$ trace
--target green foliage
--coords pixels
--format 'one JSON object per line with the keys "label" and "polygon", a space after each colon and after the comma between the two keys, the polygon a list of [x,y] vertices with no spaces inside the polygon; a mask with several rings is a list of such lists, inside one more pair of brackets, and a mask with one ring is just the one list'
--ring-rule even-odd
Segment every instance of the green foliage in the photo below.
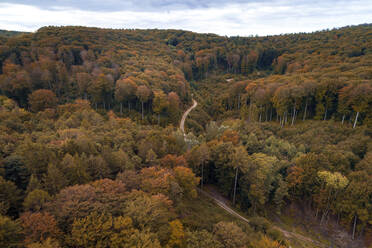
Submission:
{"label": "green foliage", "polygon": [[39,180],[46,171],[47,171],[48,163],[53,161],[55,158],[55,154],[52,148],[45,144],[37,142],[32,142],[29,138],[17,147],[16,154],[22,157],[25,165],[28,171],[32,174],[34,174]]}
{"label": "green foliage", "polygon": [[38,242],[30,244],[25,247],[29,248],[60,248],[59,242],[50,238],[47,238],[46,240],[42,242]]}
{"label": "green foliage", "polygon": [[44,177],[44,185],[48,192],[48,193],[53,195],[57,193],[63,188],[67,185],[67,180],[65,176],[62,172],[57,166],[53,164],[49,164],[48,167],[46,175]]}
{"label": "green foliage", "polygon": [[20,35],[27,34],[27,32],[12,31],[4,30],[0,30],[0,36],[11,37]]}
{"label": "green foliage", "polygon": [[10,214],[12,215],[16,213],[18,208],[19,208],[20,202],[20,191],[19,191],[14,183],[6,180],[0,176],[0,214],[4,215],[6,214]]}
{"label": "green foliage", "polygon": [[269,199],[269,195],[273,187],[272,185],[275,179],[275,165],[279,162],[275,157],[271,157],[261,153],[256,153],[252,155],[252,159],[250,171],[245,176],[250,183],[250,187],[247,193],[250,200],[252,202],[253,212],[255,212],[257,208],[261,208],[267,203]]}
{"label": "green foliage", "polygon": [[270,224],[268,220],[262,217],[255,217],[251,218],[249,223],[255,231],[259,231],[260,232],[265,233],[269,230],[270,226]]}
{"label": "green foliage", "polygon": [[186,246],[192,248],[207,248],[211,247],[220,248],[224,247],[213,235],[213,234],[205,230],[201,230],[203,231],[188,232],[186,235]]}
{"label": "green foliage", "polygon": [[37,189],[41,189],[42,187],[38,179],[32,174],[30,177],[29,182],[27,186],[26,192],[29,193]]}
{"label": "green foliage", "polygon": [[8,217],[6,216],[0,215],[0,246],[3,247],[7,247],[11,248],[15,247],[19,247],[22,241],[22,227],[16,222],[12,220]]}
{"label": "green foliage", "polygon": [[135,226],[141,229],[150,229],[154,231],[161,230],[163,226],[168,224],[169,221],[173,216],[172,202],[165,196],[161,194],[150,196],[147,195],[142,192],[134,192],[129,196],[131,200],[127,201],[124,211],[125,215],[133,217],[132,218]]}
{"label": "green foliage", "polygon": [[341,175],[339,172],[331,173],[327,171],[319,171],[318,173],[318,177],[325,183],[326,187],[328,187],[332,189],[337,190],[345,188],[348,184],[349,183],[347,178]]}
{"label": "green foliage", "polygon": [[36,189],[27,194],[23,204],[25,211],[34,211],[34,212],[42,210],[44,209],[46,203],[51,199],[50,195],[45,191],[40,189]]}
{"label": "green foliage", "polygon": [[[240,228],[220,209],[197,193],[197,186],[208,188],[208,183],[234,201],[236,207],[249,213],[271,216],[274,212],[278,214],[292,202],[306,204],[318,213],[317,219],[322,225],[335,216],[345,228],[359,234],[371,232],[371,111],[371,24],[319,32],[263,37],[225,37],[174,30],[115,30],[79,27],[45,27],[32,34],[0,39],[0,207],[0,213],[20,219],[15,221],[3,216],[1,247],[121,247],[216,247],[279,247],[284,244],[283,238],[261,217],[251,219],[254,230]],[[182,110],[189,106],[192,98],[198,101],[198,107],[189,115],[187,123],[189,132],[186,137],[177,129]],[[21,225],[24,237],[18,236]]]}
{"label": "green foliage", "polygon": [[247,235],[243,232],[241,228],[235,224],[231,222],[230,223],[226,222],[218,222],[214,227],[214,232],[213,232],[216,237],[217,240],[222,243],[224,247],[235,248],[244,247],[248,247],[248,239]]}
{"label": "green foliage", "polygon": [[19,187],[23,189],[27,188],[29,174],[28,169],[25,167],[22,156],[12,155],[14,156],[9,156],[5,158],[3,162],[4,176],[5,179],[13,182]]}
{"label": "green foliage", "polygon": [[179,166],[175,168],[174,167],[175,179],[176,181],[182,189],[183,193],[186,197],[195,198],[197,197],[197,194],[196,187],[199,183],[199,178],[195,177],[195,174],[188,168],[180,166]]}
{"label": "green foliage", "polygon": [[114,218],[110,215],[100,214],[93,212],[86,217],[82,219],[76,219],[72,225],[71,238],[70,237],[71,246],[76,247],[128,247],[132,244],[136,243],[137,241],[134,234],[139,231],[133,227],[131,218],[127,217],[121,217],[121,216]]}

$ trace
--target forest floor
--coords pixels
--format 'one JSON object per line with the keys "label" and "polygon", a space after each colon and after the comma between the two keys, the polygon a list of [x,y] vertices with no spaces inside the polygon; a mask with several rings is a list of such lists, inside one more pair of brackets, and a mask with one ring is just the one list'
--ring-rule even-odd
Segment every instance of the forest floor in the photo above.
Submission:
{"label": "forest floor", "polygon": [[[299,247],[303,248],[314,247],[331,247],[360,248],[365,247],[361,240],[352,241],[347,233],[340,228],[335,227],[331,228],[332,232],[317,228],[313,225],[304,225],[300,228],[299,223],[294,223],[294,220],[303,222],[304,220],[297,216],[290,216],[286,210],[286,213],[279,217],[275,217],[273,228],[279,230],[287,238],[291,245],[291,247]],[[246,215],[231,206],[230,200],[221,195],[216,188],[208,184],[203,190],[199,190],[200,193],[205,196],[214,200],[216,204],[230,214],[243,221],[249,224],[249,218],[244,216]]]}
{"label": "forest floor", "polygon": [[335,218],[331,217],[327,220],[325,224],[321,225],[319,220],[315,216],[315,211],[307,207],[303,204],[297,203],[292,203],[284,209],[282,214],[279,216],[272,215],[272,219],[277,223],[277,225],[289,227],[291,230],[295,230],[299,232],[308,234],[315,239],[321,240],[323,244],[324,243],[328,243],[328,247],[355,248],[361,248],[366,247],[363,241],[363,237],[359,237],[352,241],[351,235],[345,228],[338,224]]}

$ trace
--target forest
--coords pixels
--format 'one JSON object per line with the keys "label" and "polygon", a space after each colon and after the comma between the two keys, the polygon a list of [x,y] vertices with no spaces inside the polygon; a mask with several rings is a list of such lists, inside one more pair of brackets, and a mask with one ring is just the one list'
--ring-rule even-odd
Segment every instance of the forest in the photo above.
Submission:
{"label": "forest", "polygon": [[[44,27],[33,33],[0,32],[0,247],[48,248],[53,247],[201,247],[249,248],[318,247],[370,247],[372,241],[372,23],[316,32],[257,37],[229,37],[178,30],[103,29],[74,26],[62,27]],[[306,244],[290,239],[276,227],[279,218],[289,216],[321,233],[343,230],[349,236],[332,242],[320,235],[313,244]],[[201,192],[212,188],[248,219],[249,223],[238,221],[203,196]],[[193,98],[199,103],[186,119],[185,135],[178,129],[183,111],[191,106]]]}

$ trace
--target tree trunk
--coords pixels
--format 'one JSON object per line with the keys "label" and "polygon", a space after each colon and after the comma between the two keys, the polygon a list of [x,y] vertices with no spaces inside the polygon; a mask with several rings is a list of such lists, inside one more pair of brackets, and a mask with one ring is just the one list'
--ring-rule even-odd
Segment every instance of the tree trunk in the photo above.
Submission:
{"label": "tree trunk", "polygon": [[201,176],[201,189],[203,189],[203,185],[204,175],[204,162],[202,163]]}
{"label": "tree trunk", "polygon": [[120,102],[120,114],[122,114],[122,102]]}
{"label": "tree trunk", "polygon": [[284,116],[280,116],[280,121],[281,129],[283,127],[284,123]]}
{"label": "tree trunk", "polygon": [[355,238],[355,234],[357,219],[357,215],[355,214],[354,218],[354,222],[352,236],[353,241]]}
{"label": "tree trunk", "polygon": [[327,226],[330,218],[330,214],[328,214],[326,218],[326,223],[325,223]]}
{"label": "tree trunk", "polygon": [[142,113],[142,121],[144,118],[144,103],[145,102],[141,101]]}
{"label": "tree trunk", "polygon": [[357,112],[357,115],[356,115],[353,127],[354,129],[356,126],[359,114],[359,112]]}
{"label": "tree trunk", "polygon": [[234,185],[233,200],[233,205],[235,205],[236,195],[237,180],[238,174],[238,167],[236,168],[235,179]]}
{"label": "tree trunk", "polygon": [[284,112],[283,121],[283,126],[285,126],[287,121],[287,112]]}
{"label": "tree trunk", "polygon": [[238,94],[238,111],[240,108],[240,94]]}
{"label": "tree trunk", "polygon": [[305,111],[304,109],[303,121],[305,121],[307,112],[307,110],[308,102],[306,98]]}
{"label": "tree trunk", "polygon": [[158,115],[158,125],[160,125],[160,112]]}
{"label": "tree trunk", "polygon": [[259,122],[261,122],[261,118],[262,114],[261,111],[259,117]]}
{"label": "tree trunk", "polygon": [[326,120],[327,116],[327,106],[325,110],[324,119],[322,120]]}
{"label": "tree trunk", "polygon": [[287,124],[287,112],[285,112],[285,123],[283,124]]}
{"label": "tree trunk", "polygon": [[323,213],[321,218],[320,225],[322,225],[329,212],[329,209],[326,209]]}
{"label": "tree trunk", "polygon": [[291,126],[293,126],[295,118],[296,110],[294,105],[293,109],[293,113]]}
{"label": "tree trunk", "polygon": [[358,235],[362,236],[364,234],[365,226],[367,225],[362,225],[362,227],[360,231],[360,234]]}
{"label": "tree trunk", "polygon": [[130,101],[128,99],[128,104],[129,112],[131,109]]}
{"label": "tree trunk", "polygon": [[345,114],[344,114],[342,118],[342,126],[344,124]]}
{"label": "tree trunk", "polygon": [[252,105],[250,102],[249,111],[249,119],[248,117],[249,123],[251,121],[251,117],[252,109],[251,111],[252,107]]}
{"label": "tree trunk", "polygon": [[60,97],[61,94],[60,93],[61,90],[60,87],[58,87],[56,92],[56,96],[59,97]]}
{"label": "tree trunk", "polygon": [[272,119],[272,106],[270,109],[270,118],[269,120],[271,123]]}

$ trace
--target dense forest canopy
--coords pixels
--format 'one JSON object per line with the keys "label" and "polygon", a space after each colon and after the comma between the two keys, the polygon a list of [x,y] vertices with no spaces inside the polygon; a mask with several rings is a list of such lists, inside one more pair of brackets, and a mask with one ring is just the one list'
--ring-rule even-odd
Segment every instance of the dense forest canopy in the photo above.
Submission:
{"label": "dense forest canopy", "polygon": [[[215,118],[226,110],[239,109],[247,105],[255,109],[255,113],[259,116],[268,111],[287,120],[289,115],[294,116],[300,114],[307,118],[324,119],[335,118],[341,120],[352,119],[359,123],[369,123],[371,116],[369,101],[370,101],[372,72],[371,68],[372,34],[371,24],[312,33],[262,37],[222,37],[210,34],[201,34],[176,30],[118,30],[76,27],[45,27],[34,33],[2,40],[0,50],[0,62],[1,68],[0,89],[2,93],[16,100],[21,107],[30,107],[29,95],[40,89],[50,90],[56,95],[59,103],[69,102],[79,98],[87,99],[98,108],[120,111],[132,109],[164,117],[174,122],[178,116],[178,109],[168,109],[172,100],[181,101],[174,107],[181,107],[190,103],[190,81],[192,88],[213,90],[213,95],[204,94],[202,99],[213,101],[211,117]],[[240,81],[218,86],[219,76],[228,74]],[[146,122],[155,123],[157,119],[147,115]],[[199,80],[212,81],[207,87]]]}
{"label": "dense forest canopy", "polygon": [[[306,247],[288,240],[266,219],[274,219],[296,204],[310,211],[313,221],[323,228],[333,228],[333,222],[347,230],[354,241],[346,245],[361,247],[371,241],[372,221],[372,24],[316,32],[262,37],[223,37],[212,34],[201,34],[179,30],[126,30],[79,27],[43,27],[36,32],[13,36],[0,34],[0,247],[254,247]],[[199,195],[196,188],[210,184],[250,218],[250,224],[238,223],[221,214]],[[198,107],[192,111],[186,122],[186,136],[177,128],[182,114],[192,103],[192,98],[198,102]]]}

